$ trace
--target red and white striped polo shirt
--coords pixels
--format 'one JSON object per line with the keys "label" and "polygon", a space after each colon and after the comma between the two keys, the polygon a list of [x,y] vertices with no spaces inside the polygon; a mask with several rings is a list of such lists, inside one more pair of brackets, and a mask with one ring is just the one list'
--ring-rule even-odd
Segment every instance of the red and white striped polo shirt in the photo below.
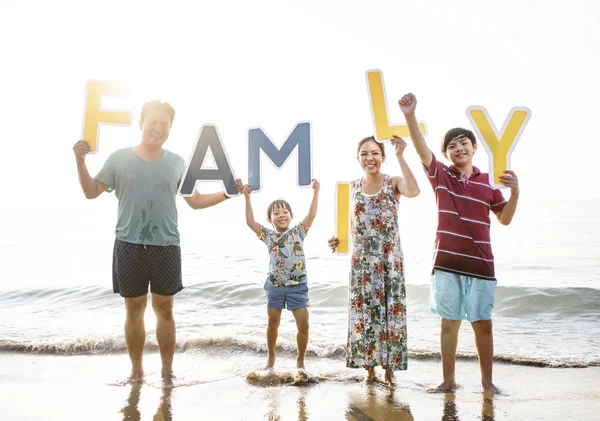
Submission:
{"label": "red and white striped polo shirt", "polygon": [[498,214],[506,206],[506,201],[500,190],[489,185],[489,174],[480,172],[478,168],[473,167],[473,174],[468,178],[460,173],[453,165],[449,167],[438,161],[433,154],[431,165],[425,169],[435,193],[438,211],[438,225],[436,235],[433,263],[433,268],[489,280],[495,280],[494,261],[490,239],[490,211]]}

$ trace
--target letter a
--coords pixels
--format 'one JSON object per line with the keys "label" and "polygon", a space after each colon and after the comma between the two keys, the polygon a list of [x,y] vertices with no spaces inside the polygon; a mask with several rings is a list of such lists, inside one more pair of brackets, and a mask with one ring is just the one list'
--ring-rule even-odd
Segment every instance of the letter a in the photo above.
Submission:
{"label": "letter a", "polygon": [[[179,189],[179,194],[185,197],[192,196],[198,181],[222,181],[228,197],[239,195],[235,186],[235,180],[228,157],[222,144],[220,138],[216,125],[210,124],[206,124],[201,126],[198,138]],[[209,148],[210,148],[217,169],[202,169],[202,166]]]}

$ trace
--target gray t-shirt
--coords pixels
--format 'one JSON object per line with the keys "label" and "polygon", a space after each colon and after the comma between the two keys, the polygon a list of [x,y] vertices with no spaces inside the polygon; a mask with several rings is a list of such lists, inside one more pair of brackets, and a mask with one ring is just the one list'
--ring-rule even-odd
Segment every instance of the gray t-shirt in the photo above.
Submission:
{"label": "gray t-shirt", "polygon": [[131,147],[114,151],[94,179],[108,185],[107,193],[114,190],[118,201],[118,219],[116,227],[116,236],[119,240],[131,243],[139,244],[165,246],[174,245],[179,246],[180,240],[178,229],[178,218],[176,206],[176,197],[179,184],[184,174],[186,166],[183,158],[165,149],[159,157],[151,161],[146,161],[135,153]]}

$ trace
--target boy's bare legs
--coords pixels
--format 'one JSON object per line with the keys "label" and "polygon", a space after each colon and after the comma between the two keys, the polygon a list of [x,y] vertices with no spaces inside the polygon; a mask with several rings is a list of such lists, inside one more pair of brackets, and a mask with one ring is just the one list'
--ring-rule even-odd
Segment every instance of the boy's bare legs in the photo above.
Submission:
{"label": "boy's bare legs", "polygon": [[268,357],[267,364],[264,369],[272,369],[274,366],[276,357],[275,352],[275,347],[278,335],[278,327],[279,327],[282,309],[267,307],[268,320],[267,335]]}
{"label": "boy's bare legs", "polygon": [[171,380],[173,374],[172,367],[176,342],[176,329],[173,314],[173,296],[164,296],[152,293],[152,306],[157,319],[156,334],[162,362],[162,378],[166,380]]}
{"label": "boy's bare legs", "polygon": [[298,331],[297,336],[298,355],[297,362],[297,368],[301,369],[305,369],[304,363],[304,359],[307,346],[308,342],[309,332],[309,313],[307,307],[303,307],[292,311],[294,318],[295,318]]}
{"label": "boy's bare legs", "polygon": [[492,320],[480,320],[471,323],[474,331],[475,340],[479,361],[481,376],[481,383],[483,391],[489,392],[493,394],[499,393],[499,391],[494,385],[492,381],[493,355],[493,341]]}
{"label": "boy's bare legs", "polygon": [[125,298],[126,312],[126,318],[124,330],[126,343],[132,366],[131,377],[131,382],[141,382],[144,376],[142,361],[146,335],[145,329],[144,318],[147,302],[147,295],[137,297]]}
{"label": "boy's bare legs", "polygon": [[452,391],[456,389],[455,372],[455,360],[458,341],[458,336],[461,320],[452,320],[441,318],[440,342],[443,376],[443,382],[432,390],[441,391]]}

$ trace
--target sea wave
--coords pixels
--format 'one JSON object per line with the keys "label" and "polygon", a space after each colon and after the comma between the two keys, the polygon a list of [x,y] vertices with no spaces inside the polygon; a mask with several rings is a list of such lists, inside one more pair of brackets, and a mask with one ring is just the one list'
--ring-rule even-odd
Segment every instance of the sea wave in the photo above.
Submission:
{"label": "sea wave", "polygon": [[[561,319],[583,319],[600,320],[600,289],[586,288],[544,288],[499,286],[496,291],[494,315],[504,317],[539,317]],[[111,290],[104,287],[94,286],[37,289],[31,288],[4,290],[0,289],[0,305],[4,308],[35,307],[36,312],[51,311],[56,308],[64,309],[73,308],[88,310],[111,307],[122,307],[122,300],[117,300]],[[249,283],[244,284],[223,280],[224,281],[200,283],[185,288],[178,296],[178,308],[183,310],[188,303],[200,304],[205,303],[214,309],[262,305],[264,301],[264,292],[262,283]],[[347,306],[347,285],[320,283],[316,282],[310,286],[311,309],[341,309]],[[429,287],[425,285],[407,285],[408,308],[428,307]]]}
{"label": "sea wave", "polygon": [[[0,341],[0,353],[12,353],[71,356],[78,355],[104,355],[122,353],[126,353],[126,346],[123,337],[98,337],[63,340],[29,341],[12,341],[4,340]],[[188,339],[177,344],[177,352],[216,352],[258,354],[268,352],[263,338],[236,338],[224,336],[222,337],[209,337]],[[600,359],[585,361],[573,359],[552,359],[537,358],[528,356],[498,354],[493,357],[495,361],[508,364],[524,366],[559,368],[581,368],[593,366],[600,366]],[[345,345],[336,344],[310,343],[307,352],[307,357],[340,360],[345,358]],[[430,360],[440,360],[440,351],[417,349],[413,349],[408,352],[409,359]],[[284,341],[277,346],[278,353],[287,354],[296,354],[296,343]],[[457,360],[477,360],[477,355],[473,353],[457,353]],[[158,352],[158,344],[154,341],[148,340],[145,346],[146,351]]]}

